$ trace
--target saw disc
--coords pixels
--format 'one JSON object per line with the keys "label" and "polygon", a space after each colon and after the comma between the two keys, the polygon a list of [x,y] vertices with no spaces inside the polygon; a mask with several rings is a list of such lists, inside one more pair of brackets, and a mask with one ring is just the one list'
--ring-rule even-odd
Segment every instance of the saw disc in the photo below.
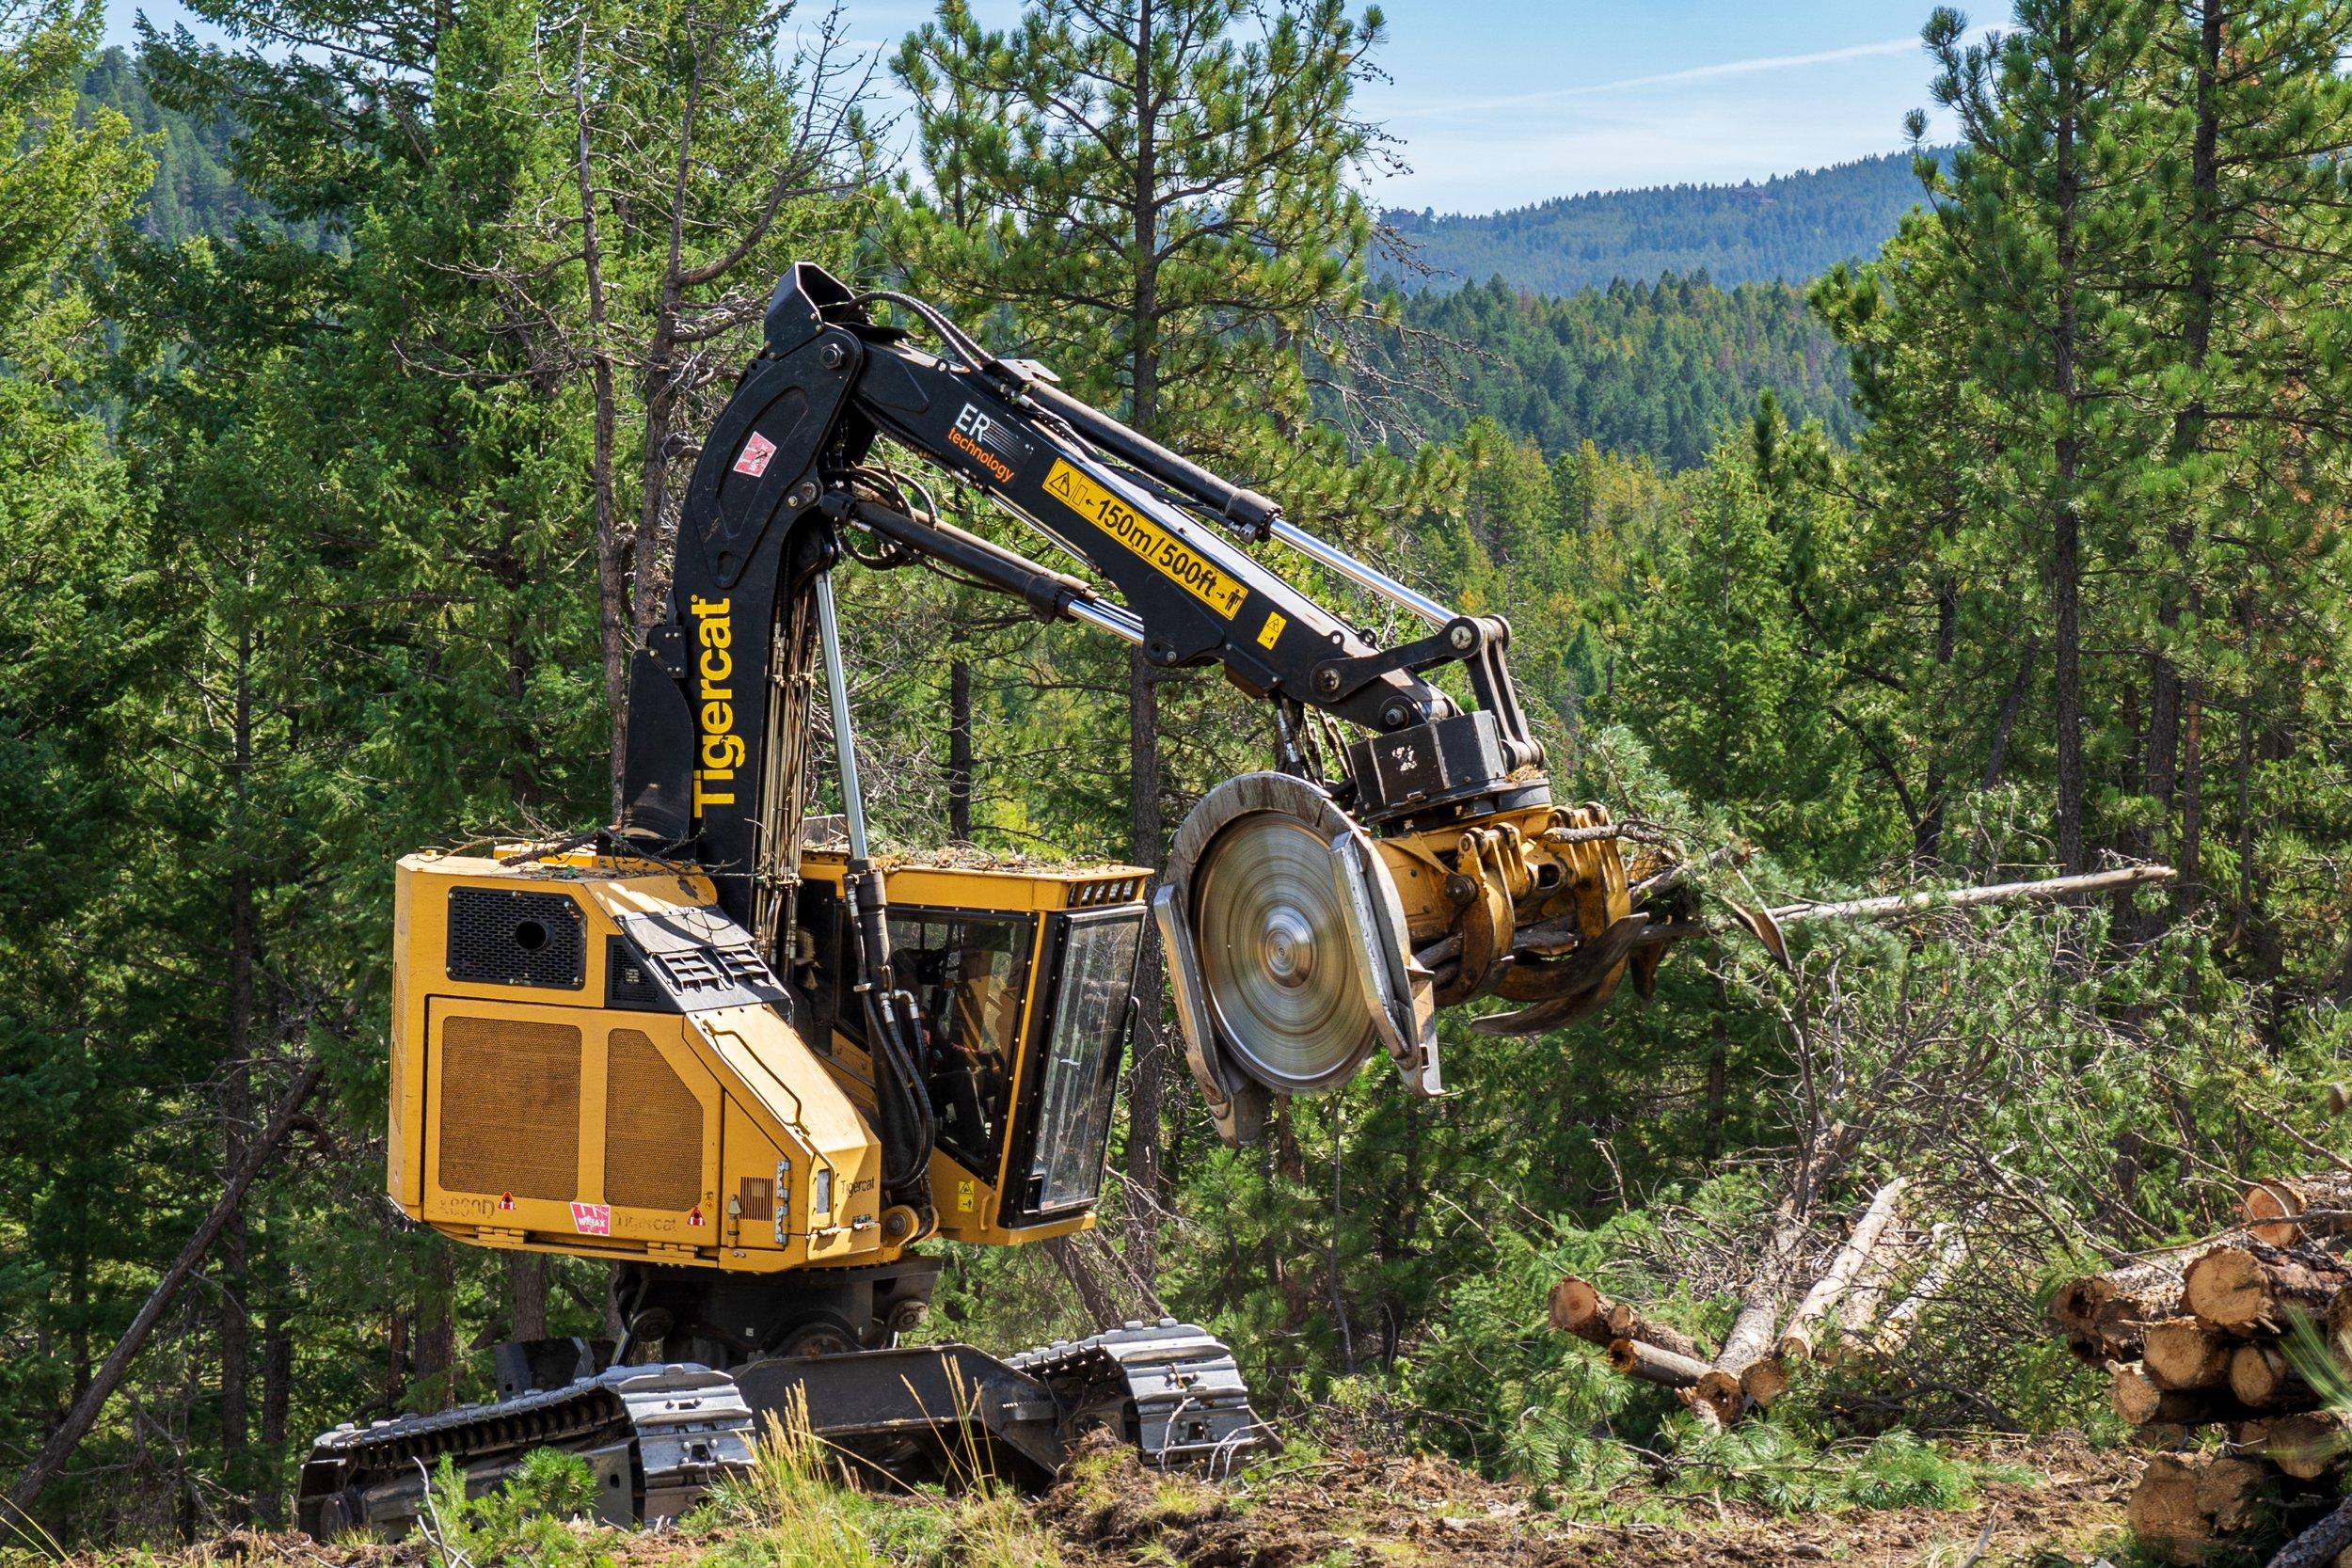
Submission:
{"label": "saw disc", "polygon": [[1243,1070],[1271,1089],[1312,1094],[1347,1077],[1378,1044],[1351,954],[1348,917],[1335,881],[1330,846],[1307,824],[1285,814],[1263,811],[1241,816],[1220,831],[1203,856],[1194,880],[1191,901],[1203,991]]}

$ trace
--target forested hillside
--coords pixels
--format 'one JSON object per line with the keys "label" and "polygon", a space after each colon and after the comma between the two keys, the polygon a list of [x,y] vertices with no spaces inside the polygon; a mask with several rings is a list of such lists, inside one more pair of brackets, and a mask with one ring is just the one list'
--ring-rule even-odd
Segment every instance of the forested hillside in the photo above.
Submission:
{"label": "forested hillside", "polygon": [[118,113],[136,135],[147,138],[146,149],[154,165],[154,177],[132,220],[141,233],[169,246],[200,235],[226,236],[239,222],[262,220],[267,213],[238,182],[227,163],[232,123],[226,116],[199,119],[159,104],[148,91],[133,60],[122,49],[113,47],[99,56],[83,76],[76,116],[86,123],[103,111]]}
{"label": "forested hillside", "polygon": [[1837,262],[1872,255],[1894,232],[1902,214],[1921,199],[1909,153],[1897,153],[1740,184],[1656,187],[1564,198],[1495,214],[1475,215],[1396,210],[1382,214],[1413,257],[1409,267],[1384,261],[1377,275],[1409,288],[1449,289],[1499,277],[1526,291],[1564,293],[1621,279],[1648,280],[1666,273],[1689,276],[1703,273],[1724,286],[1749,282],[1804,283]]}
{"label": "forested hillside", "polygon": [[1816,420],[1841,443],[1860,428],[1842,346],[1796,289],[1777,283],[1718,288],[1708,278],[1664,277],[1649,281],[1619,281],[1558,298],[1526,292],[1499,278],[1448,293],[1427,292],[1402,296],[1397,310],[1408,336],[1399,344],[1378,346],[1369,357],[1383,374],[1395,373],[1408,356],[1438,368],[1406,403],[1414,431],[1441,438],[1456,436],[1470,419],[1484,418],[1548,451],[1572,451],[1584,441],[1619,453],[1645,455],[1675,470],[1697,467],[1726,432],[1747,420],[1762,393],[1772,390],[1792,424]]}
{"label": "forested hillside", "polygon": [[[1221,1142],[1155,983],[1132,1010],[1101,1226],[1039,1245],[952,1244],[923,1336],[1002,1350],[1168,1312],[1222,1336],[1286,1443],[1243,1483],[1076,1476],[1041,1515],[999,1497],[875,1505],[796,1471],[642,1550],[701,1565],[1375,1560],[1814,1561],[2121,1560],[2118,1446],[2194,1443],[2171,1414],[2229,1412],[2232,1449],[2166,1459],[2267,1489],[2228,1526],[2257,1545],[2299,1517],[2265,1433],[2219,1392],[2240,1349],[2324,1427],[2352,1419],[2332,1356],[2271,1367],[2289,1312],[2328,1313],[2339,1257],[2250,1255],[2265,1327],[2130,1407],[2152,1325],[2179,1319],[2181,1246],[2234,1224],[2244,1180],[2352,1166],[2352,10],[2276,0],[2027,0],[1994,43],[1938,11],[1922,62],[1964,140],[1925,185],[1886,159],[1818,182],[1534,211],[1607,213],[1612,288],[1476,261],[1461,291],[1393,301],[1374,281],[1366,72],[1400,71],[1375,13],[1328,0],[1024,8],[1001,32],[947,0],[889,54],[907,163],[885,166],[862,71],[818,18],[752,1],[188,0],[228,40],[158,40],[131,81],[99,53],[98,0],[25,0],[0,32],[0,1459],[13,1530],[119,1552],[191,1542],[188,1567],[280,1550],[225,1530],[282,1524],[312,1433],[492,1394],[489,1347],[510,1337],[612,1334],[612,1263],[427,1229],[387,1200],[395,861],[415,849],[597,844],[622,805],[614,754],[633,660],[663,621],[687,483],[793,260],[924,301],[1452,609],[1509,620],[1509,660],[1559,801],[1604,803],[1624,854],[1684,860],[1608,940],[1672,943],[1590,1016],[1525,1036],[1477,1029],[1525,982],[1631,951],[1574,935],[1438,1017],[1445,1095],[1410,1096],[1380,1053],[1331,1092],[1277,1100],[1262,1143]],[[1176,824],[1220,781],[1291,762],[1266,705],[1235,683],[894,559],[854,530],[837,571],[855,744],[882,850],[1165,863]],[[2096,896],[1830,921],[1819,902],[2090,872],[2126,862],[2176,872]],[[1092,577],[966,483],[885,443],[855,483]],[[2068,1355],[2044,1317],[2059,1281],[2149,1259],[2175,1289],[2132,1298],[2103,1368]],[[454,1496],[430,1560],[458,1568],[590,1568],[601,1538],[469,1521]],[[1387,647],[1428,627],[1269,539],[1257,556]],[[1715,213],[1772,196],[1790,218],[1740,261],[1692,252]],[[842,807],[828,723],[811,739],[818,810]],[[1868,228],[1806,192],[1880,191]],[[271,1565],[391,1560],[304,1543]]]}

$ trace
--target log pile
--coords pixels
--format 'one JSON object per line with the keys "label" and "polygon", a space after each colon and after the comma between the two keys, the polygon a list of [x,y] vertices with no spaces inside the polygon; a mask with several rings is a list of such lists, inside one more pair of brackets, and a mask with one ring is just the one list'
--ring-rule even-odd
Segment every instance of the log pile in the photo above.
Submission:
{"label": "log pile", "polygon": [[1790,1285],[1785,1265],[1803,1247],[1804,1230],[1786,1215],[1721,1347],[1711,1352],[1685,1334],[1606,1296],[1590,1281],[1569,1275],[1552,1288],[1550,1326],[1600,1347],[1618,1374],[1670,1388],[1710,1427],[1725,1426],[1751,1412],[1767,1408],[1786,1391],[1796,1368],[1898,1350],[1913,1332],[1925,1308],[1963,1266],[1966,1238],[1957,1227],[1939,1227],[1925,1236],[1904,1224],[1901,1207],[1908,1183],[1899,1177],[1878,1190],[1822,1269],[1800,1292]]}
{"label": "log pile", "polygon": [[2052,1298],[2048,1319],[2076,1355],[2109,1372],[2113,1408],[2146,1448],[2170,1451],[2197,1443],[2207,1429],[2219,1429],[2223,1443],[2201,1451],[2153,1453],[2128,1505],[2130,1527],[2147,1547],[2178,1562],[2195,1562],[2269,1526],[2296,1497],[2338,1486],[2352,1457],[2352,1423],[2298,1366],[2294,1327],[2300,1320],[2315,1330],[2316,1353],[2352,1376],[2352,1259],[2341,1254],[2352,1242],[2352,1175],[2331,1174],[2252,1182],[2241,1194],[2241,1227],[2210,1242],[2067,1282]]}

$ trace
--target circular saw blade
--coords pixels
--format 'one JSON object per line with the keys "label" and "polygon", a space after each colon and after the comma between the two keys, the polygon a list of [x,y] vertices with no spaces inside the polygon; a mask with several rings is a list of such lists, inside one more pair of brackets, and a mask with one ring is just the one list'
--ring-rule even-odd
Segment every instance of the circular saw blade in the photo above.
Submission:
{"label": "circular saw blade", "polygon": [[1228,824],[1208,846],[1194,878],[1190,898],[1203,991],[1240,1069],[1264,1086],[1282,1092],[1312,1094],[1350,1075],[1379,1043],[1355,972],[1347,913],[1334,877],[1329,844],[1307,823],[1279,812],[1260,811]]}

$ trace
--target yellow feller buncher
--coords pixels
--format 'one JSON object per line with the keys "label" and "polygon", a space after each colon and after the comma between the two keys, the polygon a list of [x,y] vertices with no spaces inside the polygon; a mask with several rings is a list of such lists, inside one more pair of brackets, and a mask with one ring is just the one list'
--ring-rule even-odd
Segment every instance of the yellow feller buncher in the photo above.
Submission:
{"label": "yellow feller buncher", "polygon": [[[994,357],[936,309],[896,294],[857,294],[805,262],[779,284],[754,359],[704,447],[682,511],[667,618],[633,658],[620,823],[570,847],[519,846],[492,858],[418,853],[398,866],[389,1180],[402,1212],[460,1242],[611,1260],[626,1338],[608,1355],[570,1339],[503,1346],[497,1402],[325,1433],[304,1468],[299,1517],[310,1531],[405,1528],[444,1456],[485,1488],[538,1446],[582,1453],[612,1520],[668,1518],[748,1456],[755,1418],[790,1408],[820,1436],[893,1475],[922,1476],[971,1453],[1016,1480],[1050,1477],[1074,1436],[1099,1427],[1125,1433],[1152,1464],[1215,1463],[1249,1448],[1260,1430],[1229,1350],[1195,1326],[1146,1323],[1002,1358],[965,1345],[899,1346],[922,1314],[939,1266],[926,1241],[1025,1245],[1092,1226],[1146,920],[1157,923],[1187,1062],[1226,1140],[1258,1136],[1273,1096],[1330,1090],[1378,1051],[1419,1096],[1441,1088],[1434,1011],[1492,994],[1518,1006],[1476,1025],[1492,1033],[1553,1030],[1601,1006],[1628,975],[1645,993],[1665,945],[1696,927],[1664,849],[1629,842],[1600,806],[1555,804],[1506,669],[1507,624],[1454,612],[1285,520],[1275,502],[1226,483],[1059,389],[1042,366]],[[1125,641],[1163,669],[1212,665],[1272,712],[1270,766],[1215,787],[1182,824],[1165,870],[1111,864],[1009,868],[939,856],[877,863],[868,847],[831,578],[845,555],[871,570],[923,564]],[[890,453],[906,453],[984,493],[1102,579],[1084,581],[951,526]],[[1418,616],[1426,635],[1382,648],[1283,579],[1265,546],[1285,548]],[[812,817],[817,703],[827,704],[841,815]],[[921,341],[868,314],[883,299],[921,325]],[[1461,665],[1469,708],[1424,677]]]}

